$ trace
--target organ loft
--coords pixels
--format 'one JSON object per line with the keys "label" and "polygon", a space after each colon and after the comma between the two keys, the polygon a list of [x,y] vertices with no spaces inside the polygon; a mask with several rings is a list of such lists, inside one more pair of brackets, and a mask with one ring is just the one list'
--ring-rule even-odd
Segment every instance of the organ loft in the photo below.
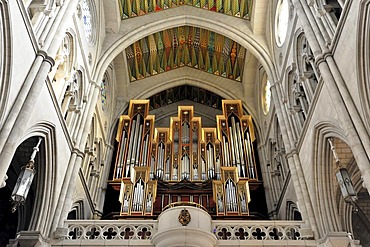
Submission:
{"label": "organ loft", "polygon": [[250,192],[262,186],[257,169],[254,144],[255,138],[251,116],[243,114],[242,102],[238,100],[222,100],[222,115],[216,116],[217,127],[213,128],[202,128],[202,118],[194,116],[193,106],[178,106],[178,116],[170,117],[169,128],[155,128],[155,116],[149,114],[149,100],[132,100],[127,115],[121,115],[116,136],[117,148],[113,177],[110,183],[113,188],[119,192],[120,212],[115,218],[155,218],[164,210],[175,205],[191,205],[205,209],[214,218],[252,218],[248,205],[251,200]]}

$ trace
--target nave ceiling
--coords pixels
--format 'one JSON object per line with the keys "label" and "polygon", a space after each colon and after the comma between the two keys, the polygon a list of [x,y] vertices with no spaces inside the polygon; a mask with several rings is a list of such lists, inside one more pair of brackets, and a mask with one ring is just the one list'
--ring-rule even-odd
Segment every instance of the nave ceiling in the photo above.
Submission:
{"label": "nave ceiling", "polygon": [[[120,21],[118,30],[107,32],[103,46],[101,59],[97,66],[97,71],[101,70],[112,61],[116,70],[116,97],[123,103],[135,98],[148,98],[165,90],[182,85],[189,85],[208,90],[224,98],[233,99],[242,99],[245,107],[250,114],[257,116],[260,86],[258,84],[257,72],[262,63],[265,70],[271,72],[272,64],[266,36],[266,20],[269,5],[269,1],[223,1],[217,0],[211,2],[207,0],[195,1],[184,0],[162,1],[118,0],[118,6]],[[106,16],[106,23],[111,16]]]}

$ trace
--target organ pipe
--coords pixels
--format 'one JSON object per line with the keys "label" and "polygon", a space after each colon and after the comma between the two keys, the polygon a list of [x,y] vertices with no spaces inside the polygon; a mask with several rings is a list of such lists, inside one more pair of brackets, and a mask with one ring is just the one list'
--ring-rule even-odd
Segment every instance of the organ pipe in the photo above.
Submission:
{"label": "organ pipe", "polygon": [[231,127],[229,127],[230,139],[231,148],[230,149],[231,153],[230,151],[231,157],[231,164],[229,165],[233,164],[231,165],[236,165],[237,163],[236,164],[235,149],[236,151],[234,144],[235,146],[235,143],[233,133],[231,129]]}
{"label": "organ pipe", "polygon": [[239,147],[241,159],[241,167],[240,176],[242,177],[246,177],[245,168],[244,151],[242,139],[242,132],[240,126],[240,122],[236,123],[236,127],[238,135],[237,136]]}
{"label": "organ pipe", "polygon": [[253,155],[250,143],[250,139],[248,131],[246,134],[247,138],[247,146],[249,161],[250,178],[255,178],[254,167],[252,155]]}
{"label": "organ pipe", "polygon": [[[222,199],[222,206],[215,193],[213,198],[221,214],[235,213],[240,212],[246,214],[248,210],[248,201],[245,190],[240,183],[253,179],[257,179],[252,142],[255,141],[250,117],[243,114],[241,102],[235,101],[223,101],[223,115],[217,116],[217,128],[202,128],[201,119],[193,116],[193,110],[192,106],[179,107],[178,116],[171,118],[170,128],[154,128],[154,116],[149,116],[149,101],[141,101],[137,104],[133,100],[130,104],[129,115],[120,117],[120,123],[117,134],[119,143],[116,160],[114,179],[124,181],[132,186],[127,193],[124,187],[124,193],[120,196],[122,205],[121,213],[129,215],[132,209],[135,213],[149,214],[153,209],[151,203],[156,199],[148,192],[148,182],[160,179],[170,183],[178,182],[184,178],[198,183],[205,180],[219,181],[222,192],[216,194]],[[135,175],[138,167],[148,170],[147,177],[142,179]],[[225,169],[229,172],[235,172],[234,177],[226,184],[227,178],[222,175]],[[129,201],[128,210],[124,209]],[[206,201],[200,197],[199,202]]]}
{"label": "organ pipe", "polygon": [[137,115],[137,120],[135,124],[134,135],[134,141],[132,149],[132,153],[130,159],[131,157],[131,161],[130,163],[131,167],[135,164],[136,160],[136,156],[138,145],[139,142],[138,137],[140,130],[140,115]]}
{"label": "organ pipe", "polygon": [[132,125],[130,133],[130,137],[129,141],[127,157],[126,170],[125,177],[130,177],[130,168],[131,154],[134,141],[134,134],[136,125],[136,121],[135,118],[132,122]]}

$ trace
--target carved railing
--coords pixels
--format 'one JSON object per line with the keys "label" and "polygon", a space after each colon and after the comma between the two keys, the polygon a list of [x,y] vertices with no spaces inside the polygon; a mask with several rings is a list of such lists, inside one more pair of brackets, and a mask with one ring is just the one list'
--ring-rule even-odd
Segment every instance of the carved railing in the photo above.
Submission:
{"label": "carved railing", "polygon": [[[65,222],[68,229],[68,235],[65,240],[73,241],[74,240],[104,240],[108,241],[115,240],[146,240],[150,242],[151,238],[157,231],[157,220],[103,220],[99,221],[87,220],[68,220]],[[213,232],[219,241],[226,240],[262,240],[266,241],[283,240],[302,240],[300,226],[303,222],[293,221],[246,221],[224,220],[214,220],[212,223]]]}
{"label": "carved railing", "polygon": [[300,227],[300,222],[284,221],[238,221],[218,220],[214,220],[213,223],[214,233],[219,240],[302,240],[301,236]]}
{"label": "carved railing", "polygon": [[128,221],[98,221],[82,220],[78,221],[75,220],[71,221],[66,221],[68,229],[68,239],[73,240],[79,240],[83,239],[88,240],[98,239],[107,240],[150,240],[156,231],[156,227],[157,221],[150,220],[140,221],[136,221],[132,220]]}

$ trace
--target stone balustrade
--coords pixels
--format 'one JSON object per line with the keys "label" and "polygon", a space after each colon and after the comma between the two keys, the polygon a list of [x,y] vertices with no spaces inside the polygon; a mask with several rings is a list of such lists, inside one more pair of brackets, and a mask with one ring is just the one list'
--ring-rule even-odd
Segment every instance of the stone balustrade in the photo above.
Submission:
{"label": "stone balustrade", "polygon": [[103,220],[99,221],[83,220],[67,220],[66,222],[68,229],[68,240],[95,240],[99,239],[106,240],[150,240],[156,231],[157,221],[153,220],[136,221],[134,220]]}
{"label": "stone balustrade", "polygon": [[212,223],[215,235],[220,240],[301,240],[300,226],[301,222],[287,221],[244,221],[214,220]]}
{"label": "stone balustrade", "polygon": [[[65,239],[72,240],[91,240],[95,239],[112,240],[151,240],[153,235],[157,232],[157,220],[142,220],[138,221],[132,220],[102,220],[98,221],[86,220],[68,220],[66,223],[68,230],[68,235]],[[213,232],[218,240],[301,240],[300,226],[301,222],[291,221],[246,221],[224,220],[213,220],[212,223]]]}

